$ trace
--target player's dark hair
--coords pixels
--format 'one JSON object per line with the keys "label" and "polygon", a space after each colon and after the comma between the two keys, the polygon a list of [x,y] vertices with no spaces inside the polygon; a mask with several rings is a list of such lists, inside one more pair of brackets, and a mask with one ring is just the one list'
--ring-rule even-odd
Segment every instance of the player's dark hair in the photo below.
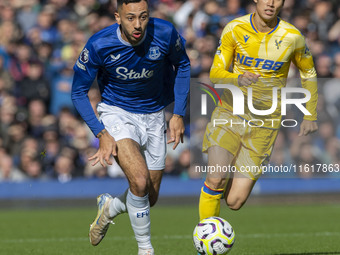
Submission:
{"label": "player's dark hair", "polygon": [[123,4],[136,3],[143,1],[146,1],[148,4],[148,0],[117,0],[117,7],[119,7],[123,5]]}

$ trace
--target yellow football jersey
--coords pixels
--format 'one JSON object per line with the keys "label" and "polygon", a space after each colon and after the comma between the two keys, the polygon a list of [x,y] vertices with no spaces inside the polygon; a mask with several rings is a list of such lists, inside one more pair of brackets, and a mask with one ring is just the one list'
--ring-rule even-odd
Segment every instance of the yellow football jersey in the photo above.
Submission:
{"label": "yellow football jersey", "polygon": [[[258,82],[248,87],[252,87],[252,102],[255,109],[260,110],[270,109],[273,102],[273,87],[279,88],[278,93],[278,104],[276,110],[271,114],[264,116],[255,115],[249,111],[247,104],[247,87],[244,86],[240,87],[244,95],[245,109],[245,114],[240,116],[248,120],[259,119],[281,119],[281,99],[280,88],[285,87],[291,60],[297,66],[300,72],[302,87],[310,91],[311,95],[311,99],[306,103],[306,108],[312,115],[305,115],[304,119],[315,121],[317,118],[316,108],[317,100],[317,90],[316,73],[311,53],[306,45],[304,37],[294,26],[278,18],[277,25],[270,31],[266,33],[259,32],[255,26],[253,20],[254,13],[235,19],[226,25],[221,36],[220,44],[216,52],[210,74],[211,81],[216,84],[233,84],[238,86],[237,79],[239,75],[247,71],[260,75]],[[230,90],[225,89],[222,96],[223,105],[222,106],[232,111],[233,99]],[[274,128],[276,129],[280,127],[280,121],[264,121],[263,127]],[[233,72],[228,71],[232,63],[233,65]]]}

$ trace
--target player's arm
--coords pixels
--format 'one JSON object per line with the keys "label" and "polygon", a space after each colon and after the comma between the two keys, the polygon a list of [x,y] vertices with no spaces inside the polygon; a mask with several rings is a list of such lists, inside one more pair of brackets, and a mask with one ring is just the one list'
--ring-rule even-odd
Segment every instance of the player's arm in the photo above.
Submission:
{"label": "player's arm", "polygon": [[183,121],[183,117],[186,111],[187,101],[190,85],[190,61],[186,53],[185,48],[185,40],[178,33],[174,27],[171,34],[169,53],[169,59],[171,63],[176,69],[176,75],[174,87],[174,96],[175,98],[173,116],[170,120],[169,124],[170,138],[167,143],[170,143],[174,142],[173,149],[176,148],[180,141],[183,143],[183,137],[185,129]]}
{"label": "player's arm", "polygon": [[250,72],[246,72],[242,74],[229,72],[229,69],[233,60],[235,52],[236,42],[232,31],[233,29],[231,25],[227,25],[224,29],[214,59],[213,64],[210,71],[210,80],[215,84],[232,84],[240,86],[248,86],[258,81],[259,75]]}
{"label": "player's arm", "polygon": [[312,56],[305,42],[305,38],[301,35],[297,38],[296,45],[296,49],[292,61],[298,68],[300,72],[302,87],[308,90],[311,94],[311,98],[306,104],[306,108],[312,115],[305,115],[303,121],[300,126],[299,136],[306,135],[313,132],[317,131],[318,128],[317,123],[317,110],[316,112],[318,98],[317,83],[317,76]]}
{"label": "player's arm", "polygon": [[221,36],[220,40],[219,45],[215,54],[212,66],[210,72],[210,79],[212,83],[217,84],[226,84],[231,83],[238,86],[238,78],[240,74],[233,73],[228,71],[231,65],[234,55],[235,51],[236,43],[234,39],[232,29],[229,23],[224,29]]}
{"label": "player's arm", "polygon": [[96,154],[88,159],[91,160],[95,159],[94,165],[100,162],[104,167],[104,160],[108,164],[112,164],[109,158],[110,158],[111,154],[116,155],[116,145],[114,139],[109,135],[104,126],[97,118],[88,97],[88,92],[97,74],[100,64],[100,60],[90,41],[88,42],[78,59],[74,67],[74,75],[71,96],[73,103],[80,115],[100,142],[100,147]]}
{"label": "player's arm", "polygon": [[88,92],[97,74],[99,66],[99,59],[96,54],[91,42],[88,42],[81,53],[74,66],[74,74],[72,88],[71,97],[74,105],[80,115],[89,127],[95,136],[104,129],[104,125],[100,123],[95,114],[88,97]]}

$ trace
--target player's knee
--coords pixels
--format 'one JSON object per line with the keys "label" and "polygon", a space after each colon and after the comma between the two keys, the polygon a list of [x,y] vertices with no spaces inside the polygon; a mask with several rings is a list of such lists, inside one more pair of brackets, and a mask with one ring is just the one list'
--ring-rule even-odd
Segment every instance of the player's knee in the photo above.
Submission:
{"label": "player's knee", "polygon": [[240,198],[242,197],[235,197],[233,198],[228,198],[227,197],[226,202],[228,206],[231,210],[237,210],[241,209],[244,204],[246,201],[247,200]]}
{"label": "player's knee", "polygon": [[134,180],[130,180],[130,188],[132,192],[133,193],[139,196],[144,196],[148,193],[149,187],[149,183],[150,183],[148,178],[144,176],[140,175],[141,176],[136,176],[132,179]]}

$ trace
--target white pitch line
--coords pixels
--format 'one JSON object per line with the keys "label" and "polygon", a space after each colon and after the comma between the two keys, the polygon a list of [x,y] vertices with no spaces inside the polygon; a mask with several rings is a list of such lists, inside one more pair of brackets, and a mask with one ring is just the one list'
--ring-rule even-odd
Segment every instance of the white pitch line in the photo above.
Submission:
{"label": "white pitch line", "polygon": [[[315,232],[313,233],[281,233],[259,234],[242,234],[238,235],[236,232],[236,238],[246,238],[250,239],[267,238],[298,237],[311,237],[316,236],[314,237],[331,236],[340,236],[340,232]],[[81,242],[88,241],[90,238],[82,237],[70,237],[68,238],[31,238],[23,239],[25,238],[4,239],[0,239],[0,243],[27,243],[50,242]],[[163,239],[174,240],[186,239],[191,240],[193,236],[187,235],[152,235],[152,240],[159,240]],[[116,236],[110,237],[108,235],[105,239],[116,241],[125,241],[134,240],[134,236],[128,237],[129,236],[120,237]]]}

